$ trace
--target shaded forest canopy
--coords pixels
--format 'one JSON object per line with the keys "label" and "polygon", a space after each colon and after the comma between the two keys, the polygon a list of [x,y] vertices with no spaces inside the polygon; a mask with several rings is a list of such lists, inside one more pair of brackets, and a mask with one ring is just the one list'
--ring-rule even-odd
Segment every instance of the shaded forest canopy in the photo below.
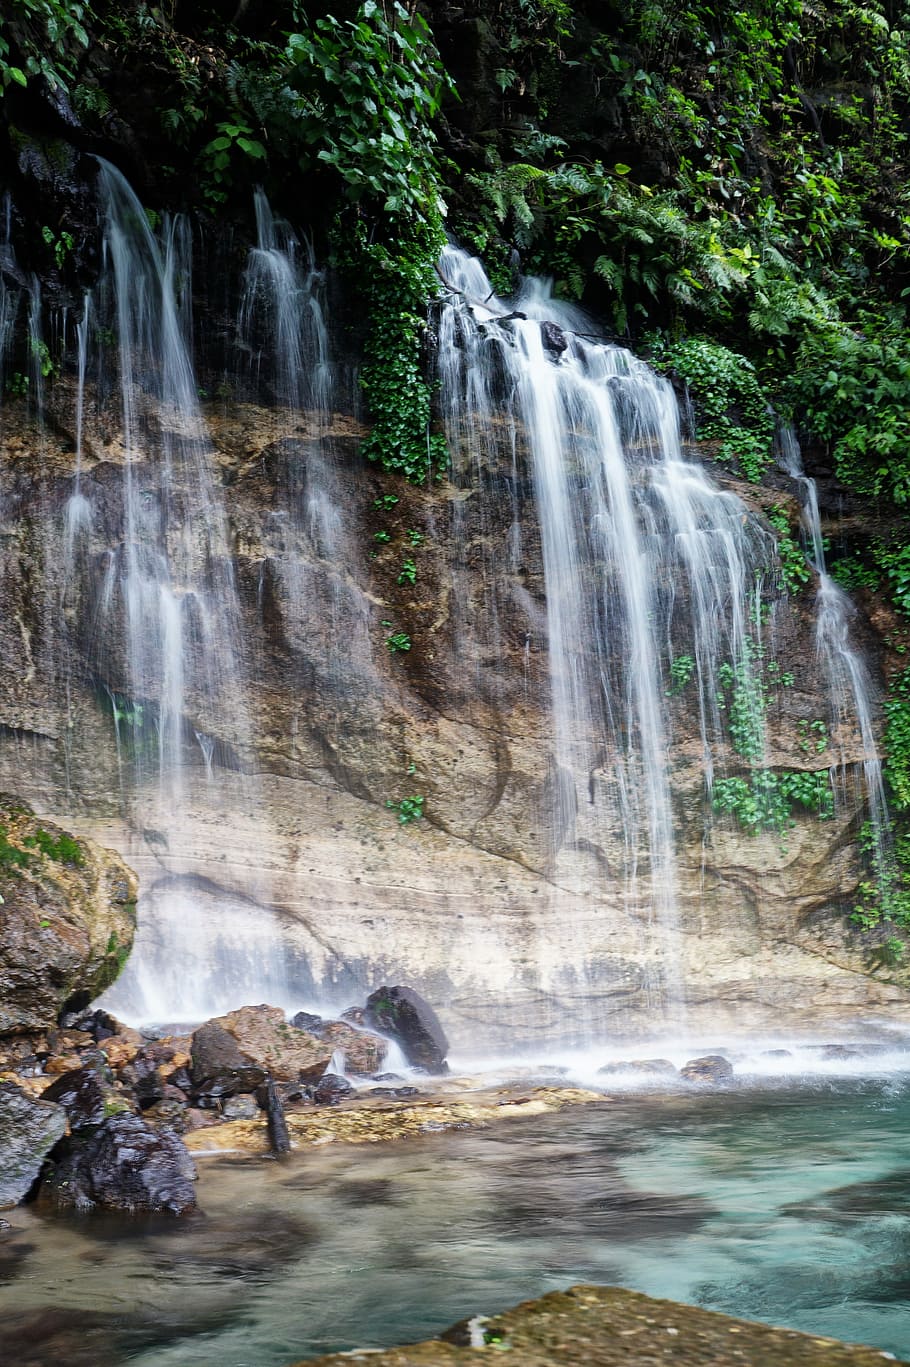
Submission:
{"label": "shaded forest canopy", "polygon": [[[658,0],[465,0],[461,4],[386,0],[236,0],[165,4],[10,0],[0,24],[0,80],[3,86],[2,178],[10,190],[18,266],[3,262],[15,285],[34,270],[52,302],[78,298],[97,268],[98,228],[92,189],[96,154],[113,161],[129,178],[153,215],[178,208],[247,239],[256,185],[346,276],[365,316],[363,383],[373,424],[366,455],[420,483],[444,456],[423,363],[427,304],[439,287],[434,264],[446,230],[482,255],[499,291],[510,294],[523,270],[554,276],[556,292],[579,301],[612,332],[689,387],[696,431],[737,474],[758,482],[771,462],[770,404],[852,495],[872,500],[868,534],[847,548],[835,570],[847,587],[885,587],[900,610],[910,610],[910,535],[902,511],[910,502],[910,5],[896,0],[700,4]],[[910,670],[896,671],[887,707],[890,792],[896,809],[910,811]],[[878,873],[877,897],[896,920],[910,922],[910,898],[900,872]],[[910,864],[910,836],[897,835],[898,865]]]}

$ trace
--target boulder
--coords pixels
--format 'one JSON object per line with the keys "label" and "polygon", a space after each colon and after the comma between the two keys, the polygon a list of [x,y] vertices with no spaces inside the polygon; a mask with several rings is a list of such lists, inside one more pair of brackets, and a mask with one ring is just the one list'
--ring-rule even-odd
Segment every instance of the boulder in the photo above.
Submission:
{"label": "boulder", "polygon": [[680,1071],[680,1076],[689,1081],[715,1084],[727,1081],[733,1077],[733,1068],[729,1061],[721,1055],[714,1054],[698,1057],[687,1062]]}
{"label": "boulder", "polygon": [[62,1107],[49,1101],[33,1098],[12,1083],[0,1083],[0,1208],[6,1208],[19,1202],[27,1195],[40,1173],[45,1157],[66,1132],[67,1117]]}
{"label": "boulder", "polygon": [[60,1075],[42,1095],[42,1100],[54,1102],[63,1107],[66,1114],[70,1130],[74,1132],[99,1126],[111,1116],[131,1111],[134,1107],[124,1094],[118,1091],[105,1079],[98,1066],[84,1066]]}
{"label": "boulder", "polygon": [[232,1072],[243,1085],[233,1085],[231,1091],[254,1091],[270,1074],[276,1081],[297,1082],[315,1082],[323,1075],[331,1060],[333,1047],[307,1032],[288,1024],[281,1008],[262,1005],[244,1007],[208,1022],[194,1033],[192,1045],[193,1084],[210,1083],[220,1078],[229,1081]]}
{"label": "boulder", "polygon": [[540,325],[541,338],[545,350],[556,356],[560,355],[568,349],[568,341],[562,328],[551,321],[542,321]]}
{"label": "boulder", "polygon": [[355,1090],[349,1081],[339,1075],[328,1073],[312,1089],[312,1100],[318,1105],[335,1105],[351,1096]]}
{"label": "boulder", "polygon": [[431,1073],[444,1073],[448,1071],[445,1060],[448,1049],[448,1040],[432,1007],[414,990],[405,986],[382,986],[368,997],[364,1013],[364,1023],[369,1027],[390,1036],[399,1046],[410,1064]]}
{"label": "boulder", "polygon": [[62,1012],[73,1000],[87,1002],[115,980],[132,943],[135,926],[136,878],[119,857],[87,840],[75,841],[51,822],[39,821],[25,805],[0,796],[0,1035],[53,1028]]}
{"label": "boulder", "polygon": [[315,1014],[302,1011],[295,1013],[290,1022],[294,1027],[314,1033],[325,1023],[321,1017]]}
{"label": "boulder", "polygon": [[240,1048],[234,1036],[214,1020],[205,1023],[194,1033],[191,1044],[192,1080],[195,1088],[208,1094],[229,1096],[237,1092],[252,1092],[265,1080],[266,1070]]}
{"label": "boulder", "polygon": [[619,1076],[633,1074],[641,1074],[666,1076],[677,1075],[678,1069],[669,1059],[649,1059],[611,1062],[598,1069],[598,1075],[608,1075]]}
{"label": "boulder", "polygon": [[52,1173],[42,1185],[41,1194],[58,1207],[74,1207],[85,1210],[97,1207],[130,1213],[159,1212],[181,1215],[193,1209],[195,1202],[194,1182],[196,1174],[190,1154],[176,1134],[166,1128],[159,1132],[138,1116],[123,1114],[108,1119],[98,1128],[77,1133],[61,1147]]}
{"label": "boulder", "polygon": [[346,1072],[356,1076],[369,1076],[382,1066],[388,1051],[388,1040],[365,1030],[357,1029],[341,1020],[322,1023],[315,1032],[320,1040],[331,1047],[333,1052],[340,1051],[344,1057],[344,1068]]}

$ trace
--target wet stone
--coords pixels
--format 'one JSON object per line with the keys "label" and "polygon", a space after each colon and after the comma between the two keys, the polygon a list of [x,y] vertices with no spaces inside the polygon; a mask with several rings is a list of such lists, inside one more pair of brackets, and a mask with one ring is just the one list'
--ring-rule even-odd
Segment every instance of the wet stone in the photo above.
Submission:
{"label": "wet stone", "polygon": [[680,1071],[680,1076],[689,1081],[716,1084],[728,1081],[733,1077],[733,1068],[729,1061],[720,1054],[711,1054],[689,1060]]}
{"label": "wet stone", "polygon": [[440,1074],[449,1071],[445,1059],[448,1049],[448,1041],[435,1011],[417,992],[406,986],[383,986],[368,997],[363,1021],[369,1028],[381,1031],[397,1042],[409,1064],[433,1074]]}
{"label": "wet stone", "polygon": [[0,1088],[0,1209],[17,1204],[26,1196],[40,1173],[45,1157],[65,1133],[67,1122],[66,1114],[62,1107],[42,1099],[32,1098],[12,1083],[1,1083]]}
{"label": "wet stone", "polygon": [[239,1095],[226,1100],[223,1105],[222,1114],[226,1120],[241,1120],[254,1118],[259,1113],[259,1107],[253,1097],[249,1095]]}
{"label": "wet stone", "polygon": [[326,1074],[312,1089],[311,1094],[313,1101],[318,1105],[329,1106],[338,1104],[352,1095],[355,1090],[351,1083],[344,1078],[334,1074]]}
{"label": "wet stone", "polygon": [[62,1074],[42,1095],[42,1100],[55,1102],[63,1107],[66,1113],[70,1129],[74,1131],[100,1126],[107,1119],[113,1115],[133,1110],[133,1106],[124,1094],[116,1090],[97,1067],[84,1067]]}
{"label": "wet stone", "polygon": [[156,1130],[137,1115],[119,1115],[108,1120],[98,1129],[75,1135],[62,1147],[51,1176],[43,1183],[41,1191],[57,1206],[90,1209],[97,1207],[130,1213],[159,1212],[181,1215],[193,1209],[195,1202],[195,1169],[190,1155],[177,1135],[167,1130]]}
{"label": "wet stone", "polygon": [[618,1076],[643,1073],[658,1076],[676,1076],[679,1071],[671,1061],[662,1058],[652,1059],[611,1062],[598,1069],[598,1075],[609,1075]]}
{"label": "wet stone", "polygon": [[291,1020],[291,1024],[296,1028],[315,1033],[324,1023],[323,1019],[319,1016],[311,1013],[300,1011],[295,1014]]}

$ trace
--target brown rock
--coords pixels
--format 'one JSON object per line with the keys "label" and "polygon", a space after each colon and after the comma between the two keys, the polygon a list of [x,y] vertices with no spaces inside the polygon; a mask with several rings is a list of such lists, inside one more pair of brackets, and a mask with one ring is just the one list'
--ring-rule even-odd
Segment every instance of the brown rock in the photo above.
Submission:
{"label": "brown rock", "polygon": [[116,1070],[131,1062],[137,1055],[144,1042],[141,1033],[125,1026],[119,1035],[113,1036],[103,1040],[99,1043],[98,1047],[105,1055],[112,1070]]}
{"label": "brown rock", "polygon": [[282,1008],[261,1005],[248,1006],[214,1019],[211,1024],[218,1026],[234,1039],[242,1055],[260,1067],[277,1081],[318,1081],[329,1065],[333,1050],[331,1045],[288,1024]]}
{"label": "brown rock", "polygon": [[322,1042],[343,1053],[345,1072],[358,1076],[370,1076],[380,1069],[388,1053],[388,1041],[370,1032],[357,1029],[343,1021],[327,1022],[319,1029],[318,1037]]}
{"label": "brown rock", "polygon": [[61,1075],[80,1068],[82,1061],[80,1054],[76,1053],[61,1055],[54,1055],[47,1060],[44,1066],[44,1073],[51,1075]]}
{"label": "brown rock", "polygon": [[135,925],[136,878],[118,856],[85,839],[65,845],[59,858],[26,843],[43,831],[53,846],[69,837],[53,823],[36,817],[29,807],[7,796],[0,796],[0,832],[21,863],[5,862],[0,869],[0,1034],[53,1028],[66,1004],[77,995],[88,1000],[114,981],[132,942]]}
{"label": "brown rock", "polygon": [[728,1081],[733,1077],[733,1068],[729,1061],[721,1055],[708,1055],[696,1058],[687,1062],[680,1071],[680,1076],[689,1081],[715,1084]]}
{"label": "brown rock", "polygon": [[844,1344],[829,1338],[759,1324],[621,1289],[580,1285],[565,1292],[553,1292],[492,1317],[478,1316],[451,1327],[438,1339],[398,1348],[337,1354],[307,1360],[297,1367],[337,1367],[359,1361],[371,1367],[485,1367],[500,1355],[520,1367],[674,1367],[881,1367],[884,1354],[878,1349]]}

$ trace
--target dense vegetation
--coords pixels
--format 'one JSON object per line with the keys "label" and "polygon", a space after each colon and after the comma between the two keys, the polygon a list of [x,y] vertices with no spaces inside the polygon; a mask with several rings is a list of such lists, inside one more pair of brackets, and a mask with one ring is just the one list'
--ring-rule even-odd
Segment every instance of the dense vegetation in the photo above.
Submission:
{"label": "dense vegetation", "polygon": [[[5,87],[3,172],[29,204],[23,145],[59,141],[118,160],[151,206],[178,205],[223,219],[245,216],[256,182],[363,286],[369,311],[364,387],[374,422],[368,455],[420,483],[443,459],[421,363],[426,309],[445,221],[483,255],[499,288],[509,291],[517,257],[525,268],[555,275],[558,291],[581,302],[690,388],[698,433],[745,479],[759,480],[771,454],[769,405],[795,423],[808,448],[830,463],[843,486],[889,510],[878,535],[850,547],[837,573],[850,586],[882,584],[902,611],[910,610],[910,537],[902,512],[910,503],[910,3],[894,0],[703,4],[698,0],[470,0],[458,5],[390,0],[210,0],[206,3],[10,0],[0,21],[0,79]],[[33,242],[31,266],[65,288],[92,266],[80,251],[80,199],[73,194]],[[910,682],[898,673],[887,706],[890,794],[897,817],[910,812]],[[910,924],[910,896],[897,855],[889,869],[872,870],[864,913]],[[910,837],[899,827],[893,850],[910,849]]]}

